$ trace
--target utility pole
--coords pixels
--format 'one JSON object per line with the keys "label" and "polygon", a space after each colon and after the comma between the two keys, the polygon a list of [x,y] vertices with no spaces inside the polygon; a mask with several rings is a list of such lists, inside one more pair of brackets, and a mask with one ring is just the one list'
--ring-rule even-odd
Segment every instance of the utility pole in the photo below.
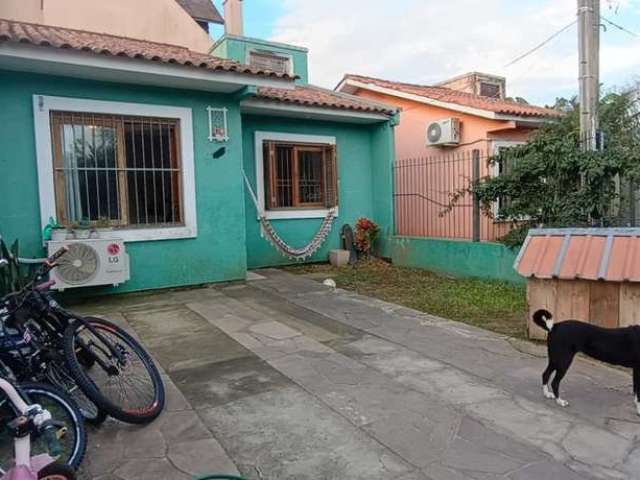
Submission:
{"label": "utility pole", "polygon": [[579,64],[579,74],[580,126],[582,146],[587,151],[597,150],[598,146],[598,138],[599,122],[598,118],[599,96],[600,16],[600,0],[578,0]]}

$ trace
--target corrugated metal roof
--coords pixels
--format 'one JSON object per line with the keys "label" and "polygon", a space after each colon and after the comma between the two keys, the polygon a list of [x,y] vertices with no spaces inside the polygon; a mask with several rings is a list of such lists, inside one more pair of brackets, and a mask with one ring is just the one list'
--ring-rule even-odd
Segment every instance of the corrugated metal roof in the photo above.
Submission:
{"label": "corrugated metal roof", "polygon": [[565,280],[581,279],[586,280],[602,280],[616,282],[640,282],[640,228],[622,228],[608,229],[595,228],[591,229],[531,229],[513,266],[521,276],[545,279],[555,278]]}

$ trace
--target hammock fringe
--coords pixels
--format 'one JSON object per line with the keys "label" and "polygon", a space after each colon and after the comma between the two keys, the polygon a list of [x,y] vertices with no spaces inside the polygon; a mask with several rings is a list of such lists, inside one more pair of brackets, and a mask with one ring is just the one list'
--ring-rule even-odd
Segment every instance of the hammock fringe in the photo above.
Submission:
{"label": "hammock fringe", "polygon": [[278,235],[273,226],[266,217],[266,213],[261,210],[256,196],[243,169],[244,179],[258,214],[258,219],[261,226],[261,235],[265,238],[283,255],[291,259],[298,261],[303,261],[315,254],[322,246],[330,234],[336,214],[336,208],[330,208],[321,225],[311,241],[305,246],[301,248],[295,248],[290,246]]}

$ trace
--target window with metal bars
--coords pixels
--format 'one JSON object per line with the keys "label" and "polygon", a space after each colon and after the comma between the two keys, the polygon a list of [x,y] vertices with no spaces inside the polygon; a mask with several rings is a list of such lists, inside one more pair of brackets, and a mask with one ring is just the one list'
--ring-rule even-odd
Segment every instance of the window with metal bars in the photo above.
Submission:
{"label": "window with metal bars", "polygon": [[281,143],[275,142],[264,142],[263,147],[266,204],[268,209],[321,208],[337,207],[338,201],[337,195],[338,189],[336,149],[334,145]]}
{"label": "window with metal bars", "polygon": [[67,226],[80,223],[99,226],[122,227],[155,227],[183,225],[182,178],[179,141],[179,121],[174,119],[52,111],[51,120],[56,206],[58,221]]}

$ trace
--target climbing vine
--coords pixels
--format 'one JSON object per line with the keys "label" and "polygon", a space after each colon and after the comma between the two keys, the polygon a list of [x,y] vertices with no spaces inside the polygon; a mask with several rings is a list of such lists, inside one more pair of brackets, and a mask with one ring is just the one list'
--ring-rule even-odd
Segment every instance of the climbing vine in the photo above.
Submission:
{"label": "climbing vine", "polygon": [[[514,246],[522,243],[528,229],[534,227],[618,226],[635,224],[636,189],[640,178],[640,121],[634,93],[609,93],[602,98],[600,108],[601,127],[605,146],[601,151],[587,152],[580,147],[579,112],[575,100],[558,99],[555,106],[565,114],[534,133],[527,144],[503,150],[488,162],[502,164],[502,175],[495,177],[485,177],[469,187],[468,192],[476,194],[486,215],[493,216],[495,203],[501,198],[499,216],[513,224],[513,230],[503,239],[504,243]],[[462,196],[455,195],[453,202]]]}

